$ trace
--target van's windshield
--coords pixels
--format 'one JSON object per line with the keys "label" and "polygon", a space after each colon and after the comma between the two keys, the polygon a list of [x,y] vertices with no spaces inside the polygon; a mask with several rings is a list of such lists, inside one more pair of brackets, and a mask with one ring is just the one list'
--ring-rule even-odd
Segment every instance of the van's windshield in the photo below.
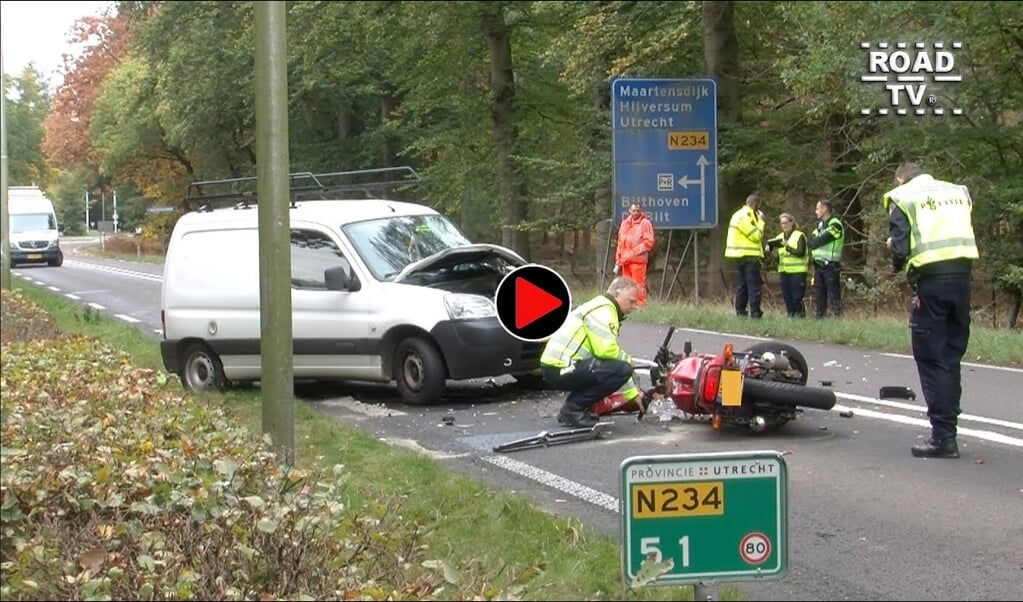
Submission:
{"label": "van's windshield", "polygon": [[358,253],[376,278],[383,281],[391,280],[408,265],[446,249],[472,244],[447,218],[439,215],[419,215],[415,216],[391,217],[350,224],[343,228]]}
{"label": "van's windshield", "polygon": [[10,230],[15,233],[46,230],[56,230],[57,228],[54,215],[45,213],[40,213],[36,214],[10,214]]}

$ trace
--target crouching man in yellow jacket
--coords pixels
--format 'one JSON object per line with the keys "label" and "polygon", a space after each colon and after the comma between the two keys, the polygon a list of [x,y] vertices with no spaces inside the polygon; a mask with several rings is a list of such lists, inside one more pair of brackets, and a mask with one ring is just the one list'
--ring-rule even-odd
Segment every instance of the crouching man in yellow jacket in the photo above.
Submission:
{"label": "crouching man in yellow jacket", "polygon": [[591,427],[598,422],[598,417],[588,411],[592,405],[604,397],[619,390],[627,401],[639,400],[640,392],[633,379],[633,369],[630,356],[617,344],[621,323],[638,305],[638,285],[633,279],[618,277],[612,281],[606,292],[583,304],[570,313],[566,321],[547,342],[540,361],[543,378],[551,388],[569,392],[557,417],[560,424],[575,427]]}

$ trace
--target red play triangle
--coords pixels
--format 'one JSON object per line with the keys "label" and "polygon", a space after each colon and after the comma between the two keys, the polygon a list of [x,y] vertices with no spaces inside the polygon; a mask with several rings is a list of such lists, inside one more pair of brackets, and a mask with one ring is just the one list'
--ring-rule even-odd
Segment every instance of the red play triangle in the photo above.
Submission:
{"label": "red play triangle", "polygon": [[562,305],[562,300],[538,287],[524,278],[518,277],[515,284],[515,328],[520,329],[556,309]]}

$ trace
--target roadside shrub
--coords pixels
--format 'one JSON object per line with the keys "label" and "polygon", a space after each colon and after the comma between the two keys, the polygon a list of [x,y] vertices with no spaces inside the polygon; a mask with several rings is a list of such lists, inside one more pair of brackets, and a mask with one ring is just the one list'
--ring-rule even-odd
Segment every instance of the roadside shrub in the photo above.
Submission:
{"label": "roadside shrub", "polygon": [[119,234],[107,238],[104,244],[106,253],[115,253],[128,255],[140,253],[144,255],[164,255],[165,251],[165,243],[140,235]]}
{"label": "roadside shrub", "polygon": [[[0,460],[0,599],[77,599],[424,599],[473,598],[473,593],[447,589],[460,580],[457,572],[440,560],[429,560],[421,543],[424,528],[400,515],[400,500],[381,499],[367,505],[369,512],[356,513],[341,503],[347,473],[341,465],[322,471],[295,470],[281,464],[272,443],[233,425],[219,409],[182,394],[179,383],[161,372],[133,367],[128,357],[89,338],[78,336],[49,341],[12,342],[3,348],[0,388],[4,413]],[[479,588],[479,579],[465,583]]]}
{"label": "roadside shrub", "polygon": [[17,290],[0,290],[0,337],[0,345],[15,341],[45,340],[58,337],[59,333],[51,316],[23,297]]}

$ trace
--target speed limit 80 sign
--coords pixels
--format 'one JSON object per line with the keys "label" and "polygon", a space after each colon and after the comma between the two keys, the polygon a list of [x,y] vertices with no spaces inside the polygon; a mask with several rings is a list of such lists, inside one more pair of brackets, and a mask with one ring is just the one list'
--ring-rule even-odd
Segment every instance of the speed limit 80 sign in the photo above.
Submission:
{"label": "speed limit 80 sign", "polygon": [[627,584],[670,585],[705,582],[780,578],[787,569],[787,471],[783,456],[777,451],[754,451],[631,457],[621,464],[622,536],[622,571]]}

